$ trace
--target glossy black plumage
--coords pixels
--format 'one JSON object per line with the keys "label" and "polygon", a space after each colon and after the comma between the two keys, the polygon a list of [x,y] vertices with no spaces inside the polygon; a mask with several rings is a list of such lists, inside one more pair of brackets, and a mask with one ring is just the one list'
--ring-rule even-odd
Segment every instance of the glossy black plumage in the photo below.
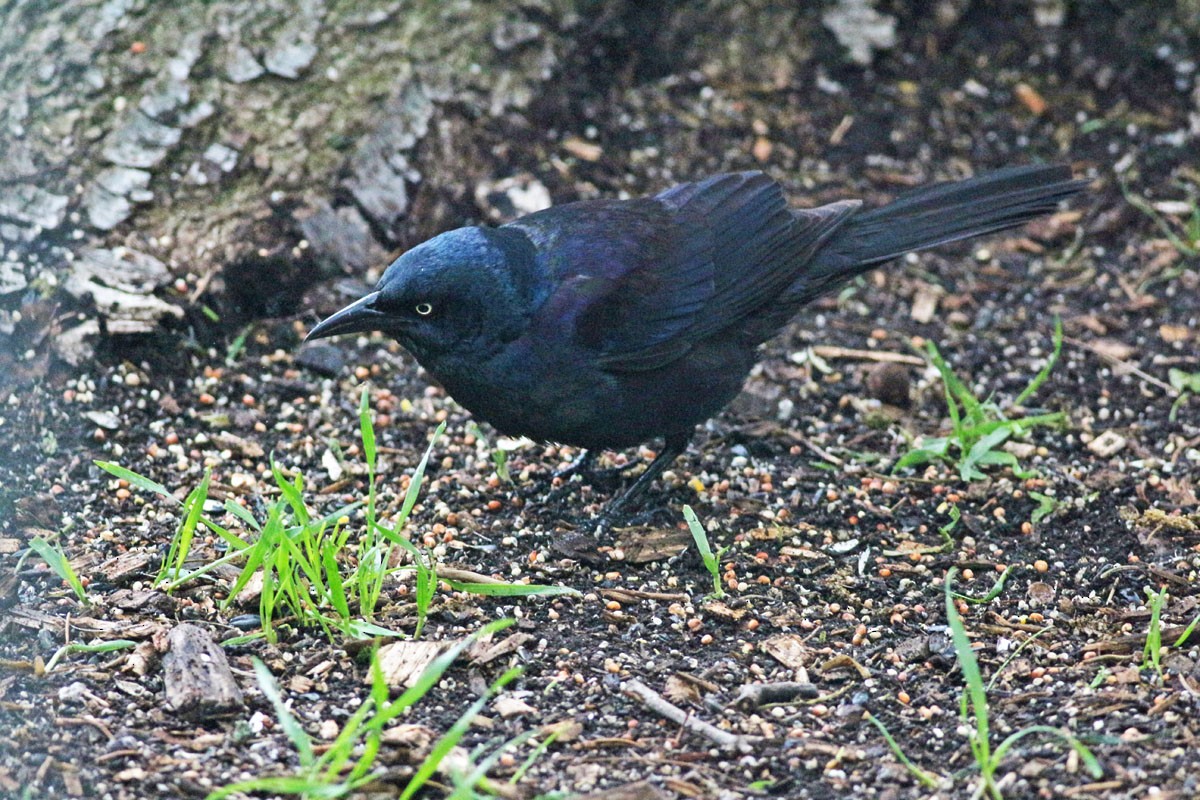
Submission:
{"label": "glossy black plumage", "polygon": [[553,207],[497,228],[463,228],[443,234],[405,253],[388,268],[375,291],[316,326],[308,338],[376,329],[396,337],[461,405],[505,433],[593,448],[622,448],[663,436],[663,452],[628,493],[637,493],[684,448],[696,424],[714,414],[737,394],[762,342],[773,336],[806,303],[861,273],[904,253],[1015,226],[1050,211],[1084,186],[1061,165],[1010,168],[963,181],[918,189],[879,209],[862,212],[860,201],[849,200],[811,209],[790,209],[779,185],[760,172],[724,174],[672,188],[648,199],[586,201]]}

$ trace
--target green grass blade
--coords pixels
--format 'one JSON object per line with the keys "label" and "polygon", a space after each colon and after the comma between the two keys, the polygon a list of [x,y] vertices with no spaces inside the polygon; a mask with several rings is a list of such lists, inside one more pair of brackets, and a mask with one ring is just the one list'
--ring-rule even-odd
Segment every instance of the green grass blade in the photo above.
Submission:
{"label": "green grass blade", "polygon": [[96,460],[92,461],[96,466],[118,478],[126,480],[133,486],[165,497],[177,504],[180,502],[165,486],[128,469],[114,463]]}
{"label": "green grass blade", "polygon": [[1200,615],[1197,615],[1186,627],[1180,636],[1176,640],[1172,646],[1176,648],[1183,646],[1190,638],[1200,621]]}
{"label": "green grass blade", "polygon": [[1025,649],[1036,641],[1042,635],[1052,630],[1052,626],[1047,626],[1027,637],[1008,655],[995,671],[988,683],[985,690],[989,692],[994,688],[996,682],[1010,663]]}
{"label": "green grass blade", "polygon": [[985,419],[981,404],[974,396],[944,359],[933,341],[928,341],[927,346],[927,353],[930,361],[938,372],[942,380],[947,397],[947,404],[955,429],[959,427],[956,403],[960,404],[967,417],[973,423],[977,423]]}
{"label": "green grass blade", "polygon": [[1156,592],[1150,587],[1145,587],[1144,591],[1147,596],[1151,612],[1151,616],[1143,650],[1142,669],[1152,668],[1161,675],[1161,667],[1160,663],[1162,643],[1161,638],[1162,631],[1161,622],[1161,612],[1166,603],[1168,596],[1166,588]]}
{"label": "green grass blade", "polygon": [[1103,776],[1103,769],[1094,755],[1078,738],[1068,732],[1047,725],[1032,725],[1016,732],[1007,737],[996,749],[994,755],[994,761],[998,764],[1012,747],[1021,739],[1027,736],[1037,734],[1058,738],[1075,750],[1079,755],[1091,777],[1097,779]]}
{"label": "green grass blade", "polygon": [[297,473],[294,482],[285,476],[272,455],[271,460],[271,469],[277,485],[287,503],[290,507],[298,524],[305,525],[310,521],[308,510],[303,500],[302,488],[303,484],[301,475]]}
{"label": "green grass blade", "polygon": [[86,605],[89,604],[86,592],[78,576],[70,564],[63,551],[43,538],[39,536],[30,541],[29,546],[35,552],[48,564],[53,572],[70,587],[80,602]]}
{"label": "green grass blade", "polygon": [[955,599],[959,599],[971,604],[984,604],[992,602],[1002,592],[1006,582],[1011,573],[1016,569],[1016,565],[1009,564],[997,579],[987,594],[981,597],[976,597],[955,592],[949,592]]}
{"label": "green grass blade", "polygon": [[486,693],[472,704],[455,722],[450,728],[435,744],[426,758],[414,773],[408,784],[399,796],[399,800],[408,800],[425,785],[435,772],[444,758],[459,741],[473,722],[474,718],[501,688],[521,674],[521,668],[512,668],[506,672],[491,685]]}
{"label": "green grass blade", "polygon": [[987,699],[984,684],[980,670],[960,615],[955,604],[955,598],[952,589],[953,579],[957,573],[957,568],[951,568],[947,573],[944,584],[945,606],[953,643],[966,685],[966,696],[969,700],[970,712],[975,716],[976,728],[973,745],[978,748],[983,758],[976,758],[980,764],[990,763],[989,725]]}
{"label": "green grass blade", "polygon": [[684,505],[683,510],[684,518],[704,564],[713,582],[713,591],[710,596],[716,598],[724,597],[725,593],[720,580],[720,574],[719,555],[713,552],[709,543],[706,532],[690,505]]}
{"label": "green grass blade", "polygon": [[227,512],[236,517],[242,522],[250,528],[256,531],[261,530],[261,526],[250,511],[242,506],[229,500],[226,500],[224,507]]}
{"label": "green grass blade", "polygon": [[64,656],[76,653],[104,653],[122,649],[136,647],[138,643],[131,640],[118,639],[93,644],[81,643],[73,643],[62,646],[58,649],[44,666],[45,672],[49,673]]}
{"label": "green grass blade", "polygon": [[369,396],[369,387],[364,385],[361,394],[359,408],[360,434],[363,445],[364,457],[368,472],[368,482],[367,517],[368,535],[374,535],[374,527],[376,518],[377,476],[377,449],[376,438],[370,411]]}
{"label": "green grass blade", "polygon": [[172,540],[162,566],[154,584],[160,586],[166,583],[166,575],[173,570],[177,575],[181,573],[189,555],[196,527],[199,522],[207,496],[212,471],[207,471],[200,485],[189,494],[183,505],[186,512],[183,523]]}
{"label": "green grass blade", "polygon": [[351,615],[339,566],[334,548],[324,548],[323,556],[324,576],[328,586],[328,592],[331,603],[342,620],[349,620]]}
{"label": "green grass blade", "polygon": [[221,800],[235,794],[270,793],[285,795],[299,795],[309,800],[320,800],[343,797],[347,792],[347,787],[339,785],[322,785],[307,777],[280,776],[256,778],[220,787],[206,796],[205,800]]}
{"label": "green grass blade", "polygon": [[[487,774],[506,752],[519,747],[534,737],[539,731],[528,730],[502,743],[475,764],[471,772],[455,778],[455,789],[445,800],[476,800],[479,796],[477,788],[487,778]],[[529,758],[535,758],[545,750],[544,746],[539,746]],[[532,762],[527,760],[527,764],[517,771],[521,775]],[[514,774],[514,779],[509,781],[509,785],[513,785],[518,775]],[[483,786],[484,791],[492,795],[487,786]]]}
{"label": "green grass blade", "polygon": [[900,747],[883,723],[876,718],[873,714],[867,713],[866,717],[880,732],[889,746],[893,754],[907,770],[911,774],[924,786],[931,789],[937,788],[938,780],[910,760]]}
{"label": "green grass blade", "polygon": [[1052,352],[1045,364],[1026,388],[1014,401],[1014,405],[1020,406],[1037,392],[1048,377],[1060,358],[1063,342],[1063,330],[1061,318],[1056,316]]}
{"label": "green grass blade", "polygon": [[299,761],[302,767],[310,767],[315,759],[311,738],[293,715],[281,696],[278,686],[271,671],[261,660],[254,658],[253,665],[258,683],[264,695],[272,705],[281,728],[297,750]]}
{"label": "green grass blade", "polygon": [[369,387],[364,384],[360,397],[359,410],[360,432],[363,445],[364,457],[369,476],[374,476],[377,462],[377,450],[376,439],[370,411],[369,392]]}
{"label": "green grass blade", "polygon": [[384,526],[380,526],[379,530],[391,540],[396,541],[403,538],[400,533],[416,503],[429,459],[436,442],[444,432],[447,423],[441,422],[435,431],[428,446],[416,468],[412,477],[403,502],[402,507],[391,530]]}

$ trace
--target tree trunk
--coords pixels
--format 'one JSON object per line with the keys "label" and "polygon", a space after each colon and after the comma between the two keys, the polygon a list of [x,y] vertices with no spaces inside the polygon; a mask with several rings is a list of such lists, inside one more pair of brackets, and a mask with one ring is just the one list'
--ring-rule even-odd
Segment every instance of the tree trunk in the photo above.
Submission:
{"label": "tree trunk", "polygon": [[[494,172],[497,123],[520,126],[520,115],[554,84],[586,25],[620,11],[622,3],[603,0],[525,0],[518,4],[462,0],[379,0],[370,3],[302,0],[155,3],[148,0],[78,0],[61,3],[18,0],[5,8],[0,37],[0,230],[6,252],[0,271],[0,336],[42,345],[47,330],[58,354],[76,364],[88,358],[93,334],[153,332],[162,322],[199,318],[196,309],[235,320],[288,311],[306,285],[331,271],[379,266],[389,249],[441,225],[483,175]],[[428,194],[413,190],[443,176],[436,164],[445,164],[453,174]]]}

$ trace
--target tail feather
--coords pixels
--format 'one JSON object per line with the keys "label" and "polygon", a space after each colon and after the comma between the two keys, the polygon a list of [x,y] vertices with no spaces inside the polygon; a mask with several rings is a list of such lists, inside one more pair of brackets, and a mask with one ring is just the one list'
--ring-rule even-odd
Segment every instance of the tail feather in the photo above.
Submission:
{"label": "tail feather", "polygon": [[882,208],[854,213],[831,232],[810,263],[770,309],[756,316],[743,333],[750,341],[761,342],[772,336],[805,304],[826,293],[834,290],[855,276],[910,252],[1014,227],[1056,210],[1059,203],[1082,190],[1088,182],[1073,180],[1069,166],[1054,165],[1007,168],[965,180],[928,186],[906,193]]}
{"label": "tail feather", "polygon": [[1035,218],[1053,212],[1061,201],[1080,191],[1088,182],[1074,180],[1068,166],[1052,165],[1008,168],[966,180],[929,186],[904,195],[886,206],[856,215],[841,229],[841,233],[831,245],[832,250],[868,268],[910,252],[1018,226]]}

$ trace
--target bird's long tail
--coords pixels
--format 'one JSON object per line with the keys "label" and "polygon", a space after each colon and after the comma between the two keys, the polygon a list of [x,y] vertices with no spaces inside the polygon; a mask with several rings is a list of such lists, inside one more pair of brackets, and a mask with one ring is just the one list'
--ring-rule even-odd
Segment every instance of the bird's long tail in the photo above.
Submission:
{"label": "bird's long tail", "polygon": [[906,253],[1013,227],[1054,211],[1059,202],[1079,192],[1088,182],[1073,179],[1069,167],[1061,165],[1035,166],[1008,168],[960,181],[933,185],[915,190],[880,208],[855,214],[842,225],[819,252],[799,289],[808,296],[833,288],[852,277]]}

